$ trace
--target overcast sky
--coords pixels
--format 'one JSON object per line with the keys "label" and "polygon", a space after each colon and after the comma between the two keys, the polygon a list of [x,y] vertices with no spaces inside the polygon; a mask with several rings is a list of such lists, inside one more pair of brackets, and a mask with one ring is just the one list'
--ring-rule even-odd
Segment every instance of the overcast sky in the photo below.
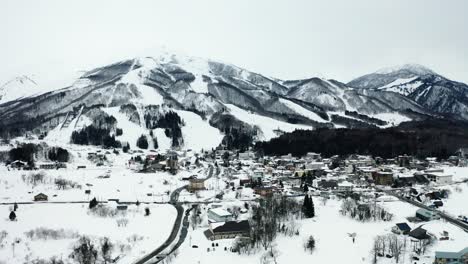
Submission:
{"label": "overcast sky", "polygon": [[223,61],[267,75],[284,79],[294,79],[315,76],[338,79],[345,82],[383,67],[409,63],[420,63],[452,79],[468,82],[468,0],[393,0],[389,1],[367,0],[296,0],[278,1],[274,0],[188,1],[165,0],[131,1],[74,1],[0,0],[0,81],[5,81],[14,76],[26,73],[38,73],[52,79],[74,72],[136,56],[151,56],[155,49],[162,46],[191,55]]}

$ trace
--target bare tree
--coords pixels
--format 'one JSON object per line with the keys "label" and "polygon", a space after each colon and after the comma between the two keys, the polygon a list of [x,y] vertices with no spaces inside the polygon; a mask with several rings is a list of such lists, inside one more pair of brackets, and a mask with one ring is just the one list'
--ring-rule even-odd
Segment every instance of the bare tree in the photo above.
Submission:
{"label": "bare tree", "polygon": [[98,251],[95,246],[89,238],[85,236],[84,236],[79,239],[78,244],[73,250],[72,257],[74,260],[80,264],[95,264],[98,256]]}
{"label": "bare tree", "polygon": [[111,256],[114,246],[110,241],[109,238],[105,237],[101,242],[101,254],[104,261],[104,264],[110,263],[111,261]]}

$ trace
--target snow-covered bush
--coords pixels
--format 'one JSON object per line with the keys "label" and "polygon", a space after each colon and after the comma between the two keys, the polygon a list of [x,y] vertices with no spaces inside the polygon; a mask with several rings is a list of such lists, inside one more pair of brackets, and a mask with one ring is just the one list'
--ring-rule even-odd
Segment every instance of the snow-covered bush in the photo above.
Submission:
{"label": "snow-covered bush", "polygon": [[118,210],[109,206],[100,204],[100,205],[97,206],[89,210],[90,213],[96,216],[103,217],[115,217],[118,215],[124,216],[128,213],[124,210]]}
{"label": "snow-covered bush", "polygon": [[312,253],[315,248],[316,242],[313,236],[311,234],[304,243],[304,250],[309,252]]}
{"label": "snow-covered bush", "polygon": [[54,181],[58,189],[66,190],[67,189],[76,189],[74,188],[81,189],[82,187],[82,186],[76,182],[69,180],[61,178],[56,178]]}
{"label": "snow-covered bush", "polygon": [[378,221],[376,220],[390,221],[393,217],[393,215],[387,211],[382,207],[376,204],[371,203],[367,203],[359,204],[354,200],[350,198],[346,198],[342,203],[340,212],[344,215],[348,215],[352,218],[363,222],[368,221]]}
{"label": "snow-covered bush", "polygon": [[47,179],[46,175],[44,171],[40,171],[38,172],[34,172],[30,173],[27,175],[23,174],[22,177],[23,182],[24,182],[27,184],[29,184],[35,187],[36,186],[39,184],[41,184],[45,183]]}
{"label": "snow-covered bush", "polygon": [[30,239],[33,240],[46,240],[51,239],[55,240],[62,239],[76,238],[79,236],[78,233],[74,232],[70,230],[58,229],[52,229],[44,227],[38,227],[40,228],[33,229],[27,232],[25,232],[25,236]]}

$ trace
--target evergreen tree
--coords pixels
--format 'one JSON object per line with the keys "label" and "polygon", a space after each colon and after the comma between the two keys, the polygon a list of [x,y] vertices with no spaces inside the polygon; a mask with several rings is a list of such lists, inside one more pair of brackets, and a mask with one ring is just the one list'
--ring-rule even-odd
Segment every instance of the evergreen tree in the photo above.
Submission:
{"label": "evergreen tree", "polygon": [[312,196],[310,196],[309,199],[310,199],[309,203],[310,209],[311,217],[315,217],[315,209],[314,204],[312,198]]}
{"label": "evergreen tree", "polygon": [[312,197],[307,194],[306,195],[304,198],[304,201],[302,209],[303,213],[306,218],[311,218],[315,216],[315,210],[314,205],[312,199]]}
{"label": "evergreen tree", "polygon": [[90,201],[89,205],[89,209],[91,209],[97,206],[98,203],[96,198],[95,197]]}
{"label": "evergreen tree", "polygon": [[307,193],[304,198],[304,200],[302,208],[303,213],[308,219],[308,211],[307,211],[309,207],[309,203],[310,201]]}
{"label": "evergreen tree", "polygon": [[158,141],[156,137],[153,137],[153,141],[154,149],[158,149],[159,145],[158,147]]}
{"label": "evergreen tree", "polygon": [[147,139],[145,135],[141,135],[138,139],[136,144],[139,148],[144,149],[148,149],[148,143]]}
{"label": "evergreen tree", "polygon": [[306,193],[308,193],[309,189],[307,185],[308,184],[304,184],[304,189],[302,190]]}
{"label": "evergreen tree", "polygon": [[16,215],[14,211],[11,211],[9,215],[10,222],[11,221],[17,220],[16,219]]}

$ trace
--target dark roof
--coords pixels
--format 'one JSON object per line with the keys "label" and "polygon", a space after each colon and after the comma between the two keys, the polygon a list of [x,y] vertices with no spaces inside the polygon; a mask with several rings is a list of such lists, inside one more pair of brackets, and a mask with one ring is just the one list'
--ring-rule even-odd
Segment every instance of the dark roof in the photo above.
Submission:
{"label": "dark roof", "polygon": [[423,175],[416,175],[418,174],[414,175],[414,177],[418,183],[427,183],[430,181]]}
{"label": "dark roof", "polygon": [[421,226],[417,228],[412,230],[409,234],[409,236],[421,240],[430,238],[429,237],[428,233],[427,235],[427,230],[423,229]]}
{"label": "dark roof", "polygon": [[400,230],[405,231],[410,231],[411,229],[407,223],[397,223],[396,225]]}
{"label": "dark roof", "polygon": [[329,181],[323,180],[318,183],[318,184],[320,187],[327,188],[334,188],[338,186],[338,185],[337,181],[331,180]]}
{"label": "dark roof", "polygon": [[244,221],[235,222],[237,221],[229,221],[224,224],[225,225],[219,226],[213,229],[213,233],[217,233],[234,232],[246,232],[250,231],[250,225],[248,221],[246,220],[242,220]]}

